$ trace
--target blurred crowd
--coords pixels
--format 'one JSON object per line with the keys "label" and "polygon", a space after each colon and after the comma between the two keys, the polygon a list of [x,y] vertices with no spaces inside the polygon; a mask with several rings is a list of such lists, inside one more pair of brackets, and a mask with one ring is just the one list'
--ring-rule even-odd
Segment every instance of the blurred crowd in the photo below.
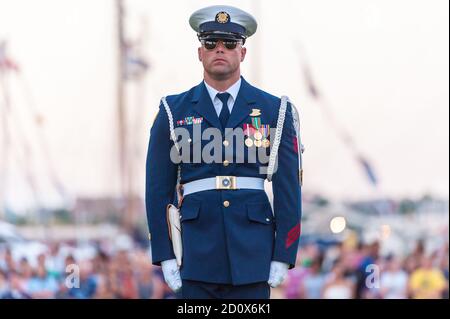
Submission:
{"label": "blurred crowd", "polygon": [[314,299],[434,299],[449,298],[449,248],[447,242],[434,251],[426,251],[422,241],[418,241],[414,250],[405,256],[392,255],[380,256],[380,242],[374,242],[367,244],[347,245],[343,243],[321,250],[317,244],[308,245],[299,250],[299,255],[297,259],[297,267],[289,271],[287,280],[279,287],[272,290],[272,298],[297,299],[295,298]]}
{"label": "blurred crowd", "polygon": [[174,298],[173,294],[164,282],[160,268],[151,264],[148,250],[143,248],[134,248],[130,250],[119,250],[107,253],[98,247],[97,243],[91,243],[96,249],[96,254],[91,258],[75,258],[73,254],[61,253],[63,249],[59,249],[59,245],[51,245],[48,254],[39,254],[34,268],[26,258],[15,261],[10,250],[5,250],[2,257],[0,254],[0,297],[6,299],[30,298],[85,299],[153,299]]}
{"label": "blurred crowd", "polygon": [[[426,251],[422,242],[418,241],[414,250],[404,256],[380,256],[380,246],[378,242],[367,244],[348,245],[344,243],[323,247],[317,244],[309,244],[299,249],[296,268],[290,270],[287,278],[281,286],[271,290],[271,298],[284,298],[288,299],[303,298],[311,299],[324,298],[336,299],[357,298],[381,298],[385,299],[422,298],[448,298],[448,289],[449,251],[448,242],[432,252]],[[96,253],[90,258],[76,258],[73,254],[62,253],[61,244],[50,244],[48,253],[39,255],[34,266],[25,257],[15,261],[9,248],[0,252],[0,298],[8,299],[31,298],[76,298],[84,299],[109,298],[167,299],[176,297],[164,282],[160,267],[151,265],[149,248],[122,249],[105,252],[98,243],[92,243]]]}

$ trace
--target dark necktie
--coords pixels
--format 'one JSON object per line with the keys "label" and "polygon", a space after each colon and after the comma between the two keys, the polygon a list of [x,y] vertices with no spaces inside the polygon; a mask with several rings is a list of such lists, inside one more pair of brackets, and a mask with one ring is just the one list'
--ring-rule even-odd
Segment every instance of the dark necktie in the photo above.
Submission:
{"label": "dark necktie", "polygon": [[228,103],[227,103],[230,96],[230,94],[228,93],[219,93],[216,95],[222,103],[222,108],[219,117],[220,123],[221,121],[222,129],[224,130],[226,126],[227,122],[229,118],[230,114],[228,107]]}

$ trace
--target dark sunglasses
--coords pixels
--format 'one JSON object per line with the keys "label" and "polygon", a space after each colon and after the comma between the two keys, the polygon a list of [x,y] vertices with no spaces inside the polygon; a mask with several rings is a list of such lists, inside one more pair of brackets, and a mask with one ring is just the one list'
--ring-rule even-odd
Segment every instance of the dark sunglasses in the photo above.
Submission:
{"label": "dark sunglasses", "polygon": [[219,40],[213,39],[215,40],[202,40],[201,42],[204,47],[208,50],[212,50],[215,49],[219,41],[221,41],[225,47],[226,48],[230,50],[235,49],[237,45],[238,44],[242,43],[241,41],[237,40]]}

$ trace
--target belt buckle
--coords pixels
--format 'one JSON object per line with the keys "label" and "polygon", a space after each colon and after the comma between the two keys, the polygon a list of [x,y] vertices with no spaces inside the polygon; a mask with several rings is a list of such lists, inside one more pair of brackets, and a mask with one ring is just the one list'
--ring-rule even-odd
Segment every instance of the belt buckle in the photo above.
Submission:
{"label": "belt buckle", "polygon": [[216,176],[216,189],[235,190],[236,188],[236,176]]}

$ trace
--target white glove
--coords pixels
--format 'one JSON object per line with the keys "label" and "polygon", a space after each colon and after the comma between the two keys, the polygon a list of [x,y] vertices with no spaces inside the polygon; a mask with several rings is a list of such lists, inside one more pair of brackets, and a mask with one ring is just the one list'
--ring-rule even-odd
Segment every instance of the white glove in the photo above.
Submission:
{"label": "white glove", "polygon": [[289,266],[287,263],[280,262],[276,261],[272,261],[270,267],[270,272],[268,282],[271,287],[274,288],[281,284],[284,280],[286,278]]}
{"label": "white glove", "polygon": [[165,280],[169,287],[175,292],[179,291],[182,287],[182,283],[179,268],[177,264],[176,259],[172,259],[170,260],[162,261],[161,264],[164,277]]}

